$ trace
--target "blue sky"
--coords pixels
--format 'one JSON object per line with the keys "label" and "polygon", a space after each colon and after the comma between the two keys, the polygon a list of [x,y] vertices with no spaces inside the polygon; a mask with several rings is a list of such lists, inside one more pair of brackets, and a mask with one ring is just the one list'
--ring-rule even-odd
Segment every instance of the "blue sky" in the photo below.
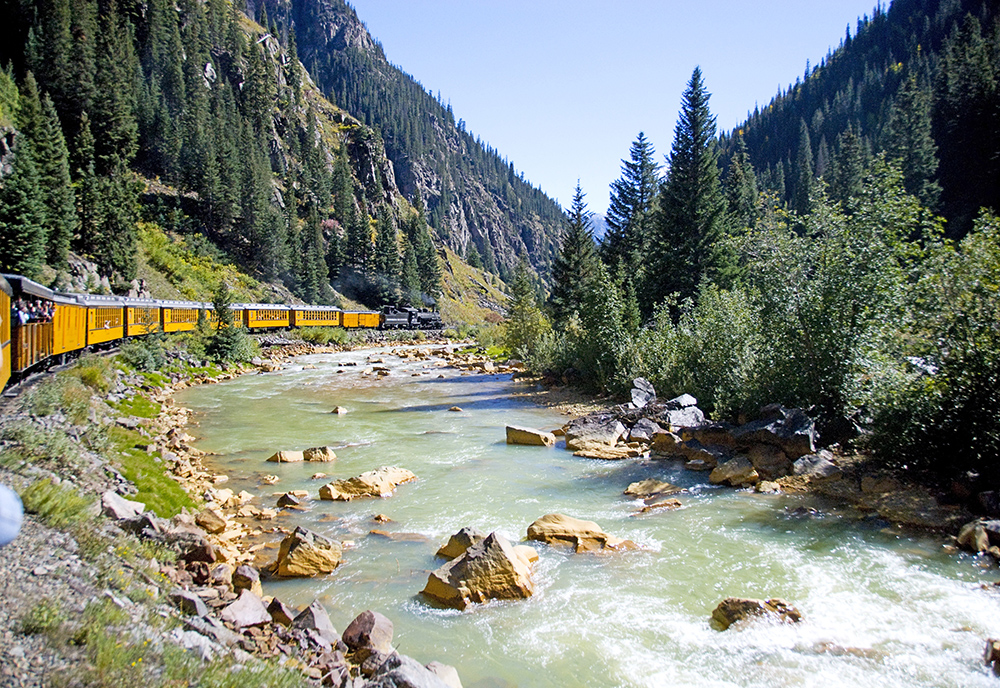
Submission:
{"label": "blue sky", "polygon": [[349,0],[373,36],[381,43],[389,60],[448,102],[467,128],[506,156],[527,179],[568,208],[578,178],[591,211],[605,212],[611,182],[620,176],[621,163],[640,130],[655,145],[659,162],[670,149],[681,95],[696,64],[701,67],[720,131],[735,128],[757,104],[763,105],[803,74],[808,60],[814,66],[842,39],[849,24],[853,36],[859,16],[871,15],[875,0],[656,1],[530,0]]}

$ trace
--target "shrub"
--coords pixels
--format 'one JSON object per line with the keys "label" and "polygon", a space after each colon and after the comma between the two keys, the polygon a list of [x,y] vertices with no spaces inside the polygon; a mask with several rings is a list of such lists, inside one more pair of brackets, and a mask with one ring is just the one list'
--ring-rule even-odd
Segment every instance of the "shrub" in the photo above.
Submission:
{"label": "shrub", "polygon": [[334,344],[341,345],[349,343],[352,339],[351,333],[341,327],[307,327],[299,330],[299,335],[303,341],[319,345],[325,345]]}
{"label": "shrub", "polygon": [[166,356],[164,348],[164,335],[160,332],[143,337],[125,341],[120,348],[119,358],[127,365],[136,370],[153,372],[160,369],[166,364]]}
{"label": "shrub", "polygon": [[39,601],[24,613],[20,620],[21,631],[27,635],[50,633],[59,628],[66,619],[65,615],[60,606],[56,601],[46,598]]}
{"label": "shrub", "polygon": [[20,494],[25,511],[39,516],[44,522],[53,527],[62,528],[79,524],[88,518],[88,512],[92,503],[90,499],[82,495],[74,488],[61,484],[56,484],[47,478],[29,484]]}

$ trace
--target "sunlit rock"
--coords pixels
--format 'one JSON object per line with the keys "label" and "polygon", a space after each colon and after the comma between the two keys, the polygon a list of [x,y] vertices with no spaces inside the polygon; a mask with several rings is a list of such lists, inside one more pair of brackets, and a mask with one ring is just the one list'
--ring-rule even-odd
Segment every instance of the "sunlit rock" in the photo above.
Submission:
{"label": "sunlit rock", "polygon": [[506,426],[506,443],[515,445],[544,446],[549,447],[554,445],[556,440],[554,434],[534,429],[517,426]]}
{"label": "sunlit rock", "polygon": [[637,545],[632,541],[612,536],[604,532],[595,522],[582,520],[561,514],[549,514],[538,519],[528,527],[527,536],[529,540],[535,540],[555,545],[571,546],[577,553],[586,552],[621,551],[638,549]]}
{"label": "sunlit rock", "polygon": [[304,454],[302,451],[294,450],[282,450],[277,452],[267,459],[268,462],[283,463],[300,462],[304,461]]}
{"label": "sunlit rock", "polygon": [[486,538],[486,534],[473,528],[466,527],[451,536],[448,542],[436,551],[436,556],[452,559],[462,555],[470,547],[481,542]]}
{"label": "sunlit rock", "polygon": [[482,541],[469,548],[465,553],[431,573],[422,594],[450,607],[464,609],[472,604],[482,603],[492,599],[522,599],[531,596],[534,590],[529,564],[519,555],[505,538],[497,533],[492,533]]}
{"label": "sunlit rock", "polygon": [[710,482],[714,484],[728,484],[735,487],[740,487],[753,485],[760,481],[760,476],[749,459],[742,457],[737,457],[720,464],[713,469],[709,477]]}
{"label": "sunlit rock", "polygon": [[290,577],[308,577],[333,572],[341,562],[343,549],[341,543],[327,538],[301,527],[297,527],[294,532],[285,537],[281,542],[277,559],[272,565],[271,570],[279,576]]}
{"label": "sunlit rock", "polygon": [[321,487],[319,492],[320,498],[324,500],[347,501],[360,497],[385,497],[390,496],[398,485],[416,480],[416,476],[408,470],[396,467],[382,467],[352,478],[335,481]]}

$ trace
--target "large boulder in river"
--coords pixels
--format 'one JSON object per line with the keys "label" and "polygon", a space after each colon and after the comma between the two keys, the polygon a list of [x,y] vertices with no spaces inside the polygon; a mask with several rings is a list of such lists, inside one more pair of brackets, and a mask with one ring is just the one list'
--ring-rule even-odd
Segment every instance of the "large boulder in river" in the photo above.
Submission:
{"label": "large boulder in river", "polygon": [[564,427],[567,450],[575,451],[610,446],[614,446],[626,432],[626,428],[615,415],[608,413],[598,413],[577,418]]}
{"label": "large boulder in river", "polygon": [[465,553],[468,548],[483,541],[487,536],[482,532],[470,527],[465,527],[450,537],[448,542],[440,548],[436,553],[437,556],[449,559],[453,559]]}
{"label": "large boulder in river", "polygon": [[529,563],[519,555],[504,537],[494,532],[481,542],[470,547],[465,553],[431,573],[422,594],[453,608],[464,609],[473,603],[482,603],[492,599],[522,599],[531,596],[534,590]]}
{"label": "large boulder in river", "polygon": [[762,479],[771,480],[792,474],[794,469],[793,464],[788,457],[779,447],[768,444],[757,444],[746,450],[745,455]]}
{"label": "large boulder in river", "polygon": [[506,443],[516,445],[541,446],[552,447],[555,443],[555,436],[551,433],[529,428],[517,426],[506,426]]}
{"label": "large boulder in river", "polygon": [[294,531],[282,540],[276,562],[272,566],[273,572],[282,577],[308,577],[333,572],[341,562],[343,549],[341,543],[327,538],[305,528],[297,527]]}
{"label": "large boulder in river", "polygon": [[267,459],[268,462],[282,463],[299,462],[304,462],[304,452],[299,450],[282,450],[277,452]]}
{"label": "large boulder in river", "polygon": [[796,476],[804,477],[811,482],[832,481],[839,480],[842,476],[842,471],[834,462],[832,453],[827,450],[820,450],[819,452],[802,456],[794,462],[793,471]]}
{"label": "large boulder in river", "polygon": [[654,436],[665,431],[658,423],[648,418],[639,418],[630,430],[628,440],[631,442],[641,442],[647,444],[652,443]]}
{"label": "large boulder in river", "polygon": [[802,456],[813,453],[815,449],[816,434],[815,423],[800,409],[788,409],[778,404],[772,404],[762,409],[762,419],[747,423],[733,431],[733,436],[739,446],[748,448],[758,444],[772,445],[782,450],[789,461],[793,462]]}
{"label": "large boulder in river", "polygon": [[342,639],[347,646],[353,650],[366,649],[387,654],[393,651],[392,642],[394,631],[393,623],[385,616],[377,612],[366,610],[353,620],[343,632]]}
{"label": "large boulder in river", "polygon": [[709,477],[710,482],[714,484],[727,484],[737,487],[750,486],[759,482],[760,476],[750,461],[744,457],[738,457],[718,465],[711,473]]}
{"label": "large boulder in river", "polygon": [[639,549],[634,542],[612,536],[604,532],[595,522],[582,520],[561,514],[549,514],[538,519],[529,526],[527,532],[528,539],[558,545],[569,545],[577,552],[598,552],[612,550],[628,550]]}
{"label": "large boulder in river", "polygon": [[322,500],[347,501],[360,497],[389,497],[398,485],[417,480],[416,476],[409,470],[397,467],[382,467],[373,471],[366,472],[356,477],[335,481],[320,488],[319,495]]}
{"label": "large boulder in river", "polygon": [[776,598],[764,600],[730,597],[722,601],[712,613],[712,620],[721,630],[725,630],[733,624],[743,620],[755,617],[769,617],[786,622],[793,623],[801,621],[801,613],[782,599]]}
{"label": "large boulder in river", "polygon": [[332,447],[326,446],[309,448],[303,451],[304,460],[311,462],[331,462],[336,460],[336,455]]}

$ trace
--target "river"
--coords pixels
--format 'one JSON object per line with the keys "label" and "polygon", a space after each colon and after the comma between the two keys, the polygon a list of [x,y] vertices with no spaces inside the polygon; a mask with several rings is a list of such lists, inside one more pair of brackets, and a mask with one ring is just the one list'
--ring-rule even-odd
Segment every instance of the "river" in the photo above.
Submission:
{"label": "river", "polygon": [[[365,608],[381,612],[394,622],[397,649],[425,663],[435,659],[456,666],[466,688],[521,686],[710,686],[995,687],[997,682],[981,661],[985,638],[1000,635],[999,595],[980,588],[999,579],[996,570],[971,557],[946,554],[939,538],[915,536],[809,496],[767,496],[708,485],[706,473],[689,472],[673,461],[634,460],[607,462],[577,458],[562,448],[517,447],[504,444],[504,426],[514,424],[551,429],[565,423],[567,416],[511,397],[510,375],[471,375],[421,362],[401,362],[385,349],[300,357],[280,373],[248,376],[178,392],[177,402],[194,410],[199,449],[219,454],[207,458],[210,469],[230,475],[229,487],[254,493],[259,505],[273,507],[278,490],[307,489],[314,498],[324,481],[309,479],[317,470],[342,479],[388,464],[413,470],[419,481],[400,486],[390,499],[340,502],[309,501],[307,511],[289,511],[273,522],[287,528],[300,525],[351,543],[337,572],[318,579],[265,581],[264,593],[301,607],[319,598],[340,630]],[[492,603],[460,612],[439,608],[420,597],[428,572],[443,563],[433,552],[463,526],[499,532],[516,544],[534,519],[554,511],[597,522],[606,532],[638,542],[644,551],[611,555],[575,555],[536,543],[540,558],[534,569],[535,595],[526,601]],[[783,598],[803,612],[801,624],[758,623],[720,633],[709,626],[711,610],[726,596]],[[642,504],[621,495],[630,483],[651,476],[687,488],[682,509],[635,516]],[[322,445],[337,447],[336,463],[276,464],[264,462],[274,451]],[[360,375],[370,355],[383,356],[393,372],[383,379]],[[260,484],[265,473],[281,476],[277,486]],[[374,528],[401,535],[401,540],[368,534]],[[393,522],[376,524],[374,514],[388,515]],[[337,404],[349,410],[345,416],[329,413]]]}

